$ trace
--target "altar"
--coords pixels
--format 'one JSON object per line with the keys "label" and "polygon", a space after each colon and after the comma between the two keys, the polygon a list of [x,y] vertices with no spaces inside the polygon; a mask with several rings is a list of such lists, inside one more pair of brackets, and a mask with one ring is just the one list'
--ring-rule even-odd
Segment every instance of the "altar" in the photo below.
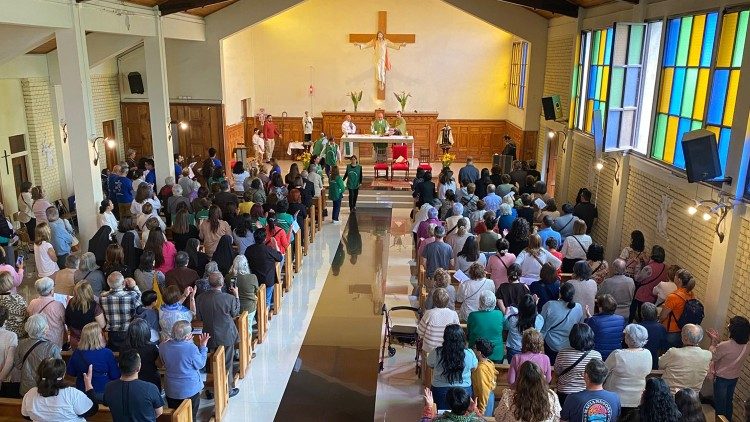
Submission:
{"label": "altar", "polygon": [[409,158],[413,160],[415,158],[414,141],[414,136],[392,135],[384,135],[382,136],[374,134],[350,134],[352,135],[347,135],[341,138],[341,147],[343,151],[343,143],[350,142],[354,144],[354,152],[358,157],[362,155],[360,150],[360,146],[362,143],[373,144],[405,144],[410,145],[411,154]]}
{"label": "altar", "polygon": [[[395,118],[395,111],[385,111],[381,109],[366,112],[340,111],[325,111],[321,113],[323,118],[322,129],[327,135],[332,136],[340,143],[347,141],[353,142],[359,158],[365,164],[374,162],[372,143],[387,143],[391,145],[405,143],[410,146],[412,157],[418,157],[422,155],[427,155],[436,158],[440,152],[436,144],[438,125],[437,112],[404,112],[403,116],[407,123],[408,137],[395,135],[381,137],[370,134],[370,125],[377,111],[384,111],[385,118],[390,124]],[[357,129],[356,134],[350,135],[348,139],[343,139],[341,127],[346,115],[350,115]]]}

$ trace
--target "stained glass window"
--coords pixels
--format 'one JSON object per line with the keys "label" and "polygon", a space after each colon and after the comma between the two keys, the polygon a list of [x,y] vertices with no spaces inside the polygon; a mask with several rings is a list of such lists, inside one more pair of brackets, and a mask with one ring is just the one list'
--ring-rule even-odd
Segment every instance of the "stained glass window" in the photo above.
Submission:
{"label": "stained glass window", "polygon": [[600,113],[604,125],[607,102],[607,95],[609,87],[609,78],[613,39],[613,27],[599,30],[583,32],[578,42],[577,51],[578,62],[574,70],[573,81],[573,99],[571,116],[573,116],[571,127],[591,134],[593,130],[594,113]]}
{"label": "stained glass window", "polygon": [[524,107],[524,98],[526,87],[526,75],[528,51],[528,43],[524,41],[513,42],[512,51],[511,64],[510,87],[509,103],[514,106],[523,109]]}
{"label": "stained glass window", "polygon": [[661,82],[650,156],[680,168],[686,167],[681,146],[681,140],[685,132],[705,127],[716,134],[721,165],[725,168],[727,157],[742,58],[750,13],[746,10],[728,12],[722,15],[716,12],[672,18],[667,21],[665,45],[662,61]]}

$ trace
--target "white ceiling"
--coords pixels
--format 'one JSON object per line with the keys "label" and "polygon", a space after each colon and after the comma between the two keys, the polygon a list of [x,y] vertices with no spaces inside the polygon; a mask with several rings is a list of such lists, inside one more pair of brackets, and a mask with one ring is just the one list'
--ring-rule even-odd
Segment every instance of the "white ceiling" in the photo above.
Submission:
{"label": "white ceiling", "polygon": [[50,28],[43,28],[27,26],[0,24],[0,65],[18,56],[22,55],[54,37],[54,31]]}

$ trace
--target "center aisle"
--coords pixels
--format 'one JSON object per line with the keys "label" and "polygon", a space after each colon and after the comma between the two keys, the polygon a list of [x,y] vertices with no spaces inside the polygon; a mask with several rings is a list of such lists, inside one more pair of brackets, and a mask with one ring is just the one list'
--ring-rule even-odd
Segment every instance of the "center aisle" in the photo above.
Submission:
{"label": "center aisle", "polygon": [[294,367],[276,416],[275,421],[373,421],[378,374],[377,368],[382,320],[381,310],[388,266],[388,252],[390,237],[391,207],[360,207],[350,215],[340,242],[335,248],[335,255]]}

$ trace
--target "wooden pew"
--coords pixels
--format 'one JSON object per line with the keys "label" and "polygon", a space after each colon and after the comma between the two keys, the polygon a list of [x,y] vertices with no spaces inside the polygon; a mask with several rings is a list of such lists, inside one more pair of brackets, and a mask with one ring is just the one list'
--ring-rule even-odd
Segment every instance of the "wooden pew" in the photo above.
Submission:
{"label": "wooden pew", "polygon": [[[426,269],[423,264],[419,263],[418,268],[418,272],[417,279],[418,283],[417,288],[417,292],[421,292],[424,287],[426,290]],[[419,303],[419,309],[424,309],[424,302],[423,303],[421,293]]]}
{"label": "wooden pew", "polygon": [[266,300],[266,285],[261,282],[257,295],[257,309],[256,313],[257,325],[257,341],[259,344],[263,343],[267,335],[268,319],[268,312]]}
{"label": "wooden pew", "polygon": [[561,282],[565,282],[570,280],[571,278],[572,280],[573,274],[571,273],[562,273],[561,272],[560,277]]}
{"label": "wooden pew", "polygon": [[322,228],[323,222],[323,215],[324,203],[323,196],[323,192],[321,189],[321,195],[315,198],[315,204],[314,206],[316,211],[315,218],[315,230],[319,232]]}
{"label": "wooden pew", "polygon": [[281,306],[281,301],[284,288],[282,282],[281,263],[276,263],[276,274],[277,278],[273,293],[273,308],[272,315],[276,315],[280,312]]}
{"label": "wooden pew", "polygon": [[302,234],[304,230],[300,230],[295,234],[294,247],[294,272],[298,273],[301,269],[303,261],[303,257],[302,238],[303,238]]}
{"label": "wooden pew", "polygon": [[283,288],[284,292],[288,292],[291,290],[293,278],[293,261],[294,259],[292,251],[292,246],[293,245],[289,244],[286,249],[285,255],[284,268],[284,283]]}
{"label": "wooden pew", "polygon": [[303,252],[306,257],[310,249],[309,248],[310,244],[314,242],[315,231],[314,226],[315,205],[313,205],[308,209],[308,213],[304,221],[304,227],[305,235],[303,239]]}
{"label": "wooden pew", "polygon": [[214,353],[209,356],[209,364],[212,372],[206,376],[206,384],[207,388],[212,383],[214,399],[214,421],[221,422],[225,414],[229,399],[228,392],[228,382],[224,355],[225,351],[223,346],[219,346]]}
{"label": "wooden pew", "polygon": [[[310,209],[307,213],[307,217],[305,220],[305,224],[307,224],[307,232],[310,237],[310,243],[315,243],[315,232],[317,231],[317,227],[315,222],[318,217],[318,209],[317,205],[313,203]],[[307,246],[305,249],[305,255],[307,255]]]}
{"label": "wooden pew", "polygon": [[[165,408],[163,414],[157,418],[157,422],[192,422],[192,408],[191,401],[186,399],[180,405],[177,409]],[[21,411],[22,399],[0,398],[0,422],[6,422],[23,420],[21,417]],[[86,420],[92,422],[112,422],[111,410],[108,407],[100,405],[99,410],[94,416],[87,417]]]}
{"label": "wooden pew", "polygon": [[240,379],[244,379],[248,370],[252,353],[252,348],[251,335],[249,331],[248,312],[244,311],[234,320],[237,327],[239,338],[237,346],[239,353],[239,367],[238,374]]}

